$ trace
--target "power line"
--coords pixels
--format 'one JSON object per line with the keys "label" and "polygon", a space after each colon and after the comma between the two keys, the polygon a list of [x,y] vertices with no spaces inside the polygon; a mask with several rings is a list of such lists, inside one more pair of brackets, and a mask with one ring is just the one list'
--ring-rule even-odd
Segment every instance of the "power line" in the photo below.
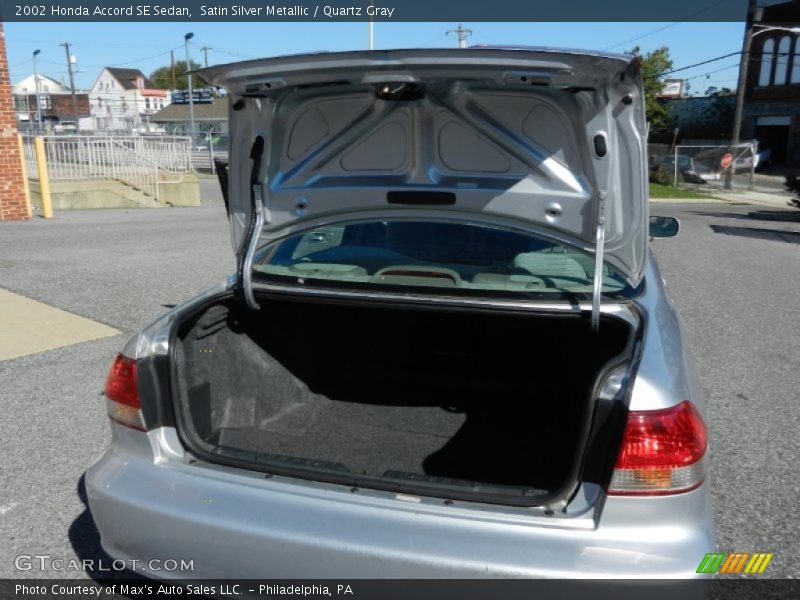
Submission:
{"label": "power line", "polygon": [[[656,78],[707,64],[733,56],[741,55],[744,53],[740,51],[731,53],[718,57],[676,69],[661,72],[650,77]],[[741,62],[741,60],[735,64],[702,74],[697,76],[693,76],[688,79],[693,79],[723,70],[739,66]],[[781,57],[792,56],[793,52],[775,52],[771,54],[777,58]]]}
{"label": "power line", "polygon": [[719,0],[693,13],[682,19],[661,27],[655,29],[638,36],[614,45],[606,47],[605,50],[609,50],[635,42],[680,24],[688,22],[695,17],[729,0]]}
{"label": "power line", "polygon": [[[216,47],[213,49],[215,52],[219,52],[223,54],[239,58],[245,58],[243,59],[253,60],[255,57],[245,55],[238,53],[229,51]],[[196,45],[195,43],[191,45]]]}
{"label": "power line", "polygon": [[127,65],[142,61],[148,60],[171,54],[169,53],[179,49],[183,46],[181,45],[157,54],[135,59],[129,61],[118,63],[111,65],[105,65],[108,66],[115,67]]}
{"label": "power line", "polygon": [[445,39],[447,34],[443,33],[425,42],[410,47],[415,48],[422,48],[442,39]]}
{"label": "power line", "polygon": [[685,79],[685,81],[688,81],[705,77],[707,77],[712,74],[727,70],[734,68],[738,68],[740,63],[739,62],[714,70],[698,75],[690,77]]}
{"label": "power line", "polygon": [[679,24],[684,21],[677,21],[653,30],[641,35],[637,37],[632,38],[623,42],[604,48],[604,50],[609,50],[621,47],[633,43],[650,36],[670,28]]}
{"label": "power line", "polygon": [[737,51],[703,61],[690,65],[662,72],[656,75],[658,77],[675,73],[693,68],[721,60],[732,56],[741,55],[742,53],[741,51]]}

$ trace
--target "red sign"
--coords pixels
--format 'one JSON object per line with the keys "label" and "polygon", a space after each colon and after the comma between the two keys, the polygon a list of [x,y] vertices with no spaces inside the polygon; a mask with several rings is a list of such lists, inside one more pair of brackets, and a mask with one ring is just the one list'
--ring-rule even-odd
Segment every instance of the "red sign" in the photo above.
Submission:
{"label": "red sign", "polygon": [[733,161],[733,157],[731,153],[727,153],[722,156],[721,161],[721,167],[722,169],[726,169],[731,166],[731,165]]}

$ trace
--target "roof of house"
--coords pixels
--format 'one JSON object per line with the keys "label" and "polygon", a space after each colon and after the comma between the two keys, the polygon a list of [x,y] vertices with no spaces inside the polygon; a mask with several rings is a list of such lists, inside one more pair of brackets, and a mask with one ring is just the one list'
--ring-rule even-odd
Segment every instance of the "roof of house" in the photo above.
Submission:
{"label": "roof of house", "polygon": [[[48,81],[62,89],[66,89],[62,82],[41,73],[37,73],[40,82]],[[32,80],[32,83],[35,87],[35,82],[34,75],[32,74],[14,84],[13,88],[18,90],[20,85],[30,79]]]}
{"label": "roof of house", "polygon": [[106,69],[121,85],[125,89],[137,89],[136,80],[140,77],[144,79],[144,88],[155,88],[154,83],[138,69],[119,68],[111,67],[106,67]]}
{"label": "roof of house", "polygon": [[[226,121],[228,118],[228,96],[214,97],[211,104],[194,103],[194,117],[195,121]],[[189,104],[171,104],[164,108],[150,118],[151,122],[189,122]]]}

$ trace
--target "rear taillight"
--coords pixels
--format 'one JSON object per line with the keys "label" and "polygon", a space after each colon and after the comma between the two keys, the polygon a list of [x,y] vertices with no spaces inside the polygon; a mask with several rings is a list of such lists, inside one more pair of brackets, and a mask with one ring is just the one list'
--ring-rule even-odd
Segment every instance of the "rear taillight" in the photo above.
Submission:
{"label": "rear taillight", "polygon": [[141,412],[141,405],[138,391],[136,361],[120,354],[115,357],[108,375],[105,391],[108,415],[110,419],[122,425],[142,431],[146,431]]}
{"label": "rear taillight", "polygon": [[705,478],[705,455],[707,447],[707,436],[705,424],[697,410],[690,402],[684,401],[676,406],[661,410],[630,412],[608,494],[619,495],[663,495],[689,491],[699,486]]}

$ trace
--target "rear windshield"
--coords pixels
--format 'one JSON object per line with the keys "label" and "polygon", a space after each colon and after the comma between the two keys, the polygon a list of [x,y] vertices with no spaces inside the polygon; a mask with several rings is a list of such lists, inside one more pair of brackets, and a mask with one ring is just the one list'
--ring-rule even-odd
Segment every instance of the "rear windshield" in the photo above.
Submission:
{"label": "rear windshield", "polygon": [[[568,293],[592,293],[594,257],[569,246],[523,233],[482,225],[420,221],[379,221],[328,226],[293,236],[259,251],[254,264],[254,278],[288,280],[301,285],[340,284],[357,287],[401,286],[411,288],[446,288],[447,293],[526,292],[549,294]],[[611,294],[624,293],[627,288],[623,278],[608,266],[604,266],[603,291]]]}

